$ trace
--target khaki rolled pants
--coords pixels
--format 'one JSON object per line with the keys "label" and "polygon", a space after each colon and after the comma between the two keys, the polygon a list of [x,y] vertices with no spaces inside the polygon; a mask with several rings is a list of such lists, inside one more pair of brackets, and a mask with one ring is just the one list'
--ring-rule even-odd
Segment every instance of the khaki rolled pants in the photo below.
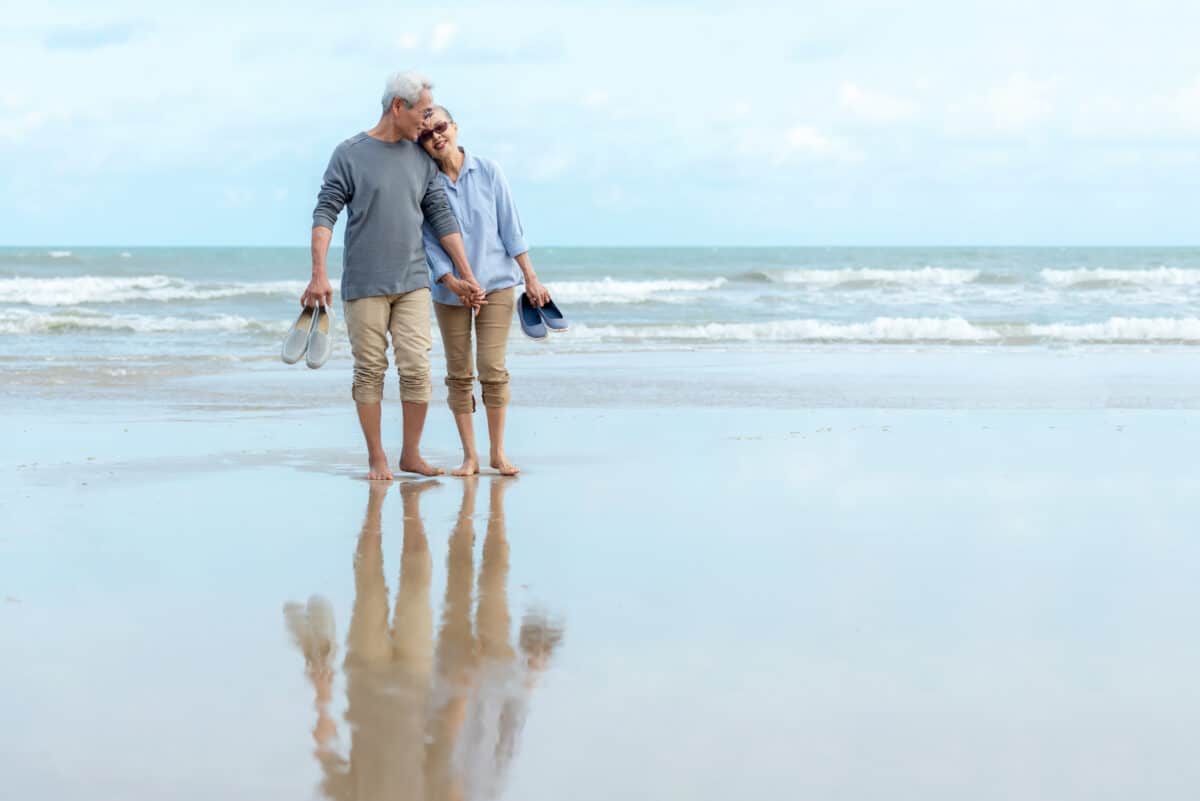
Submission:
{"label": "khaki rolled pants", "polygon": [[487,303],[473,316],[470,307],[434,304],[445,352],[447,368],[448,405],[455,414],[470,413],[475,410],[474,389],[475,374],[472,368],[472,327],[475,334],[475,358],[484,405],[488,407],[505,407],[509,401],[509,375],[505,363],[508,338],[512,323],[515,303],[515,288],[508,288],[487,294]]}
{"label": "khaki rolled pants", "polygon": [[388,336],[390,335],[402,402],[428,403],[431,395],[431,374],[429,356],[431,346],[430,289],[422,288],[407,293],[365,297],[344,302],[344,316],[354,358],[354,374],[352,396],[357,403],[378,403],[382,401],[384,379],[387,369]]}

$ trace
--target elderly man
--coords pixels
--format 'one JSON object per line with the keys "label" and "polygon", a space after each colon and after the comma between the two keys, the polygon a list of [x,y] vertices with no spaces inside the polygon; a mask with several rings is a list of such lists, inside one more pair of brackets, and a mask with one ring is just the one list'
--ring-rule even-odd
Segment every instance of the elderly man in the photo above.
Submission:
{"label": "elderly man", "polygon": [[334,225],[343,207],[348,209],[341,292],[354,362],[353,396],[368,452],[369,479],[391,480],[393,476],[381,440],[381,406],[389,333],[400,383],[403,423],[403,441],[399,470],[433,476],[444,472],[424,462],[419,449],[430,394],[431,305],[428,271],[422,240],[422,223],[427,220],[466,284],[461,286],[463,303],[478,305],[484,297],[467,261],[461,233],[438,176],[438,168],[416,142],[432,106],[431,82],[421,74],[409,71],[393,75],[386,83],[380,120],[373,128],[348,139],[336,147],[326,170],[312,221],[312,278],[301,299],[303,306],[328,305],[333,297],[325,263]]}

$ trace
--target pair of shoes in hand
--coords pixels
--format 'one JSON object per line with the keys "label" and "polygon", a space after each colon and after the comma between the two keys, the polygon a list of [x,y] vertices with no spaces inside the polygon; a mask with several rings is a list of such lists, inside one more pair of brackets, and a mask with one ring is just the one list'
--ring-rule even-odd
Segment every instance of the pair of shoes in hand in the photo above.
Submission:
{"label": "pair of shoes in hand", "polygon": [[284,363],[293,364],[304,358],[308,367],[314,369],[321,367],[329,358],[332,348],[332,340],[331,333],[333,313],[327,306],[305,307],[287,334],[283,343],[281,356]]}
{"label": "pair of shoes in hand", "polygon": [[523,332],[532,339],[545,339],[550,331],[559,332],[568,330],[568,322],[551,298],[542,307],[535,307],[526,293],[522,293],[518,302],[518,315]]}

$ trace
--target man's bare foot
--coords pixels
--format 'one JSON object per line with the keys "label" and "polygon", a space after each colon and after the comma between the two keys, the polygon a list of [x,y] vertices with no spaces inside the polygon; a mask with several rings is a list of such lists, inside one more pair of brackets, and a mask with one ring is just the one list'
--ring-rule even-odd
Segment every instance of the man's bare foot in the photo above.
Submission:
{"label": "man's bare foot", "polygon": [[426,476],[432,476],[443,475],[445,471],[442,469],[431,465],[418,455],[415,457],[402,457],[399,463],[399,469],[404,472],[408,472]]}
{"label": "man's bare foot", "polygon": [[458,477],[464,477],[476,475],[480,472],[478,458],[474,456],[465,457],[462,465],[455,470],[451,471],[451,475]]}
{"label": "man's bare foot", "polygon": [[378,454],[369,456],[369,470],[367,480],[383,480],[390,481],[395,478],[389,466],[386,454],[382,452]]}
{"label": "man's bare foot", "polygon": [[520,469],[507,460],[506,455],[502,452],[492,452],[490,463],[492,467],[498,470],[502,476],[514,476],[520,473]]}

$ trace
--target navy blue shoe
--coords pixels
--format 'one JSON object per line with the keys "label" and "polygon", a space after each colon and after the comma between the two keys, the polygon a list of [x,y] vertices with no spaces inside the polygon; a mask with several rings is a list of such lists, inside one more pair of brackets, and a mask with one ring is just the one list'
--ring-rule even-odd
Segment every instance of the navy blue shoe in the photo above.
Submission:
{"label": "navy blue shoe", "polygon": [[525,293],[521,293],[518,303],[518,316],[522,330],[529,337],[536,340],[544,339],[548,336],[547,328],[539,311],[532,304]]}
{"label": "navy blue shoe", "polygon": [[563,314],[554,303],[552,299],[550,299],[538,310],[546,327],[552,332],[560,332],[568,330],[568,323]]}

